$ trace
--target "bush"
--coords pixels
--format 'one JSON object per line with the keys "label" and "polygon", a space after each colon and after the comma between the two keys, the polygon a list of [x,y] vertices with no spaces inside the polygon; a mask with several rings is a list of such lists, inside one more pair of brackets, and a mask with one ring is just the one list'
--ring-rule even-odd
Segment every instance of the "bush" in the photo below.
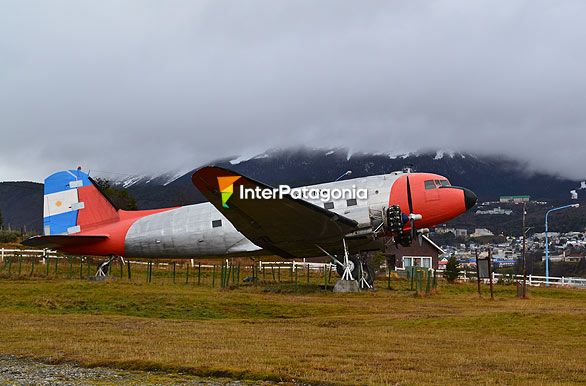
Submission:
{"label": "bush", "polygon": [[454,254],[449,259],[445,269],[444,276],[449,283],[454,283],[459,276],[459,264]]}
{"label": "bush", "polygon": [[20,232],[7,230],[0,230],[0,243],[14,243],[20,241],[21,236]]}

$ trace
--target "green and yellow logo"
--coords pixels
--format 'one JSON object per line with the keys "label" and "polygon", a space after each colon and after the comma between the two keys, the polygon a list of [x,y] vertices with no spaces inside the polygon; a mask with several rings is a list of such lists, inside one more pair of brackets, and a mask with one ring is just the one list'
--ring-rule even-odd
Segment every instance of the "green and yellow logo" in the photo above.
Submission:
{"label": "green and yellow logo", "polygon": [[241,178],[241,176],[226,176],[224,177],[217,177],[219,188],[221,193],[222,205],[225,208],[230,208],[227,204],[228,199],[232,196],[233,192],[233,185],[237,180]]}

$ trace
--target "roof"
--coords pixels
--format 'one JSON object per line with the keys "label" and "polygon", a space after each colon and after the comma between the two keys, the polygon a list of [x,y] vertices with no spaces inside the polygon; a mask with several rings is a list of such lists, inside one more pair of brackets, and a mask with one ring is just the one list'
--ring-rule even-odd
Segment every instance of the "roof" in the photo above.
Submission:
{"label": "roof", "polygon": [[435,243],[428,237],[426,235],[422,235],[422,239],[426,241],[428,243],[435,249],[437,250],[439,254],[444,254],[445,252],[444,250]]}

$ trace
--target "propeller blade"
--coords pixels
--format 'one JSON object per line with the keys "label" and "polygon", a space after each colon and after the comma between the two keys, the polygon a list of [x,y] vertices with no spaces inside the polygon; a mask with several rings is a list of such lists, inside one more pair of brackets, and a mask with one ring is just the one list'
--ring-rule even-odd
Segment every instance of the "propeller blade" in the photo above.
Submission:
{"label": "propeller blade", "polygon": [[406,183],[407,181],[407,195],[409,210],[409,214],[412,214],[413,212],[413,206],[411,188],[410,183],[409,176],[405,177],[407,178]]}
{"label": "propeller blade", "polygon": [[416,234],[415,225],[415,221],[413,218],[413,206],[411,188],[409,176],[407,176],[407,195],[409,210],[410,225],[411,241],[415,240]]}

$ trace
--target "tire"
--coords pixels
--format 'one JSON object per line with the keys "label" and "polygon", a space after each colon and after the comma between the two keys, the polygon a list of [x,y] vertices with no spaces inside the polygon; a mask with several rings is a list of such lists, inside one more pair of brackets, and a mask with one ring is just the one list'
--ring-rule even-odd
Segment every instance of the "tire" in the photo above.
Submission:
{"label": "tire", "polygon": [[[350,254],[349,259],[349,260],[351,268],[351,272],[352,276],[355,280],[359,278],[360,271],[359,260],[357,256],[351,255]],[[338,264],[336,264],[336,270],[339,276],[342,277],[344,272],[344,267]],[[340,262],[343,262],[343,258],[342,261]]]}

